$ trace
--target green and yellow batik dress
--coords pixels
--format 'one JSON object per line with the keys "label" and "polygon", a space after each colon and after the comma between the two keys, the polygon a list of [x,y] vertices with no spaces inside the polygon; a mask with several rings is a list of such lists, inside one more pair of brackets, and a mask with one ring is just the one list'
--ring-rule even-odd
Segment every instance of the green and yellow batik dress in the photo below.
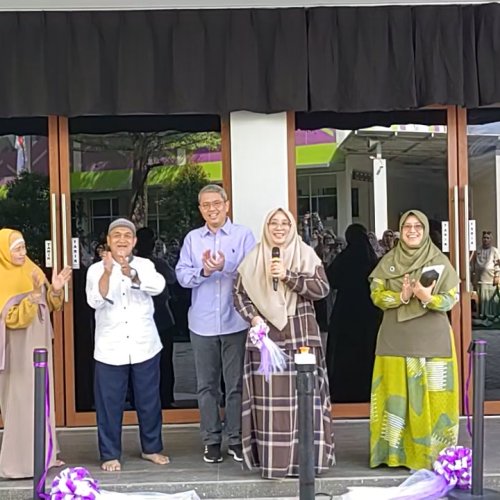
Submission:
{"label": "green and yellow batik dress", "polygon": [[[452,354],[450,358],[422,357],[376,356],[372,382],[370,418],[370,467],[376,467],[383,464],[393,467],[403,466],[415,470],[423,468],[430,469],[439,452],[449,446],[456,445],[458,437],[459,413],[459,400],[458,369],[453,337],[453,333],[450,328]],[[373,279],[371,286],[371,296],[375,304],[383,310],[401,306],[400,294],[386,289],[382,280]],[[455,288],[448,292],[431,296],[432,300],[425,306],[430,310],[447,312],[456,304],[457,289]]]}

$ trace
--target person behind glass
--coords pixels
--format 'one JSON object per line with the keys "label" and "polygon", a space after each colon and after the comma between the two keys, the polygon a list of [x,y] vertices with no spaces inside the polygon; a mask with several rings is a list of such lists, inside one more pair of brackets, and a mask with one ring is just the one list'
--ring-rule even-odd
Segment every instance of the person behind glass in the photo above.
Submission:
{"label": "person behind glass", "polygon": [[330,288],[337,291],[336,298],[328,329],[327,354],[327,363],[332,401],[342,403],[360,403],[369,401],[376,340],[382,312],[371,302],[368,277],[378,263],[378,258],[364,226],[356,222],[347,228],[345,234],[347,246],[326,270]]}
{"label": "person behind glass", "polygon": [[[161,352],[160,365],[160,392],[162,408],[167,408],[171,407],[174,400],[174,386],[175,380],[173,362],[173,354],[174,318],[169,304],[170,298],[168,286],[165,286],[164,290],[160,294],[153,297],[154,309],[154,320],[159,333],[163,348]],[[137,231],[137,243],[135,249],[135,255],[148,259],[154,264],[156,271],[163,276],[167,284],[172,281],[172,274],[175,281],[175,271],[170,266],[165,259],[154,256],[156,244],[154,231],[148,227],[143,227]]]}
{"label": "person behind glass", "polygon": [[[338,254],[335,245],[335,236],[330,230],[325,230],[322,234],[318,234],[318,244],[314,249],[316,253],[321,260],[325,270]],[[316,317],[321,332],[327,332],[329,320],[333,308],[334,298],[331,289],[329,294],[324,298],[314,302]]]}
{"label": "person behind glass", "polygon": [[483,326],[491,326],[492,322],[500,319],[500,297],[498,288],[500,285],[500,250],[493,245],[492,231],[483,231],[482,236],[482,244],[473,254],[471,258],[471,273],[474,286],[478,293],[479,303],[479,317]]}
{"label": "person behind glass", "polygon": [[95,263],[101,261],[106,250],[106,244],[101,242],[96,245],[94,252],[94,256],[92,262],[93,263]]}
{"label": "person behind glass", "polygon": [[207,185],[198,192],[199,208],[206,224],[188,233],[181,248],[180,258],[175,270],[181,286],[192,289],[191,305],[188,315],[190,338],[194,356],[197,380],[197,389],[202,440],[205,446],[203,459],[209,463],[217,463],[223,460],[221,452],[222,428],[219,412],[219,404],[221,400],[221,370],[225,387],[225,427],[228,440],[228,453],[237,461],[242,461],[241,440],[241,398],[243,361],[248,323],[239,316],[234,307],[232,299],[232,290],[237,268],[245,256],[256,244],[251,230],[228,219],[229,202],[225,190],[218,185]]}
{"label": "person behind glass", "polygon": [[160,353],[162,346],[153,318],[154,308],[152,297],[160,294],[165,286],[165,278],[156,271],[153,263],[148,259],[132,256],[132,251],[136,243],[136,232],[134,223],[121,217],[110,224],[107,239],[109,251],[104,252],[101,261],[93,264],[89,269],[87,275],[86,291],[88,304],[95,310],[95,347],[94,351],[95,367],[94,391],[100,456],[103,471],[121,471],[121,433],[123,412],[130,380],[139,423],[142,458],[160,465],[168,464],[169,459],[160,453],[163,449],[161,432],[162,420],[159,385],[160,381]]}
{"label": "person behind glass", "polygon": [[[0,230],[0,390],[0,409],[4,426],[0,457],[0,478],[24,478],[33,477],[34,405],[33,351],[37,348],[45,348],[48,352],[48,368],[50,387],[50,426],[55,430],[52,342],[53,334],[49,312],[61,310],[63,306],[63,287],[70,281],[72,269],[66,266],[60,273],[53,273],[52,283],[48,284],[43,272],[27,255],[25,240],[19,231],[5,228]],[[62,461],[56,459],[56,455],[59,451],[56,441],[52,450],[49,467],[64,465]]]}
{"label": "person behind glass", "polygon": [[402,215],[400,222],[401,240],[393,250],[384,256],[371,274],[371,296],[374,304],[383,310],[383,318],[378,335],[372,383],[370,426],[370,467],[385,464],[392,467],[402,466],[416,470],[423,468],[430,469],[439,452],[457,443],[459,418],[459,393],[458,370],[452,330],[446,313],[456,305],[459,278],[448,259],[431,241],[427,217],[415,209]]}
{"label": "person behind glass", "polygon": [[[315,318],[313,302],[326,296],[329,290],[327,278],[320,259],[312,248],[303,242],[298,234],[295,220],[289,210],[278,208],[273,210],[266,216],[261,241],[240,265],[234,291],[235,306],[244,319],[254,326],[266,322],[270,330],[268,337],[288,354],[285,372],[270,376],[269,382],[265,381],[264,376],[259,370],[261,359],[259,350],[247,338],[245,356],[243,390],[242,429],[243,454],[246,465],[250,468],[261,468],[262,478],[275,479],[298,475],[298,413],[294,356],[300,347],[308,346],[315,355],[317,361],[314,406],[315,446],[315,470],[316,475],[328,469],[335,462],[328,378],[319,328]],[[272,257],[273,246],[280,248],[280,258]],[[274,279],[278,279],[277,290],[273,284]]]}
{"label": "person behind glass", "polygon": [[383,232],[382,238],[379,243],[380,247],[379,252],[383,255],[391,250],[394,246],[394,232],[390,229],[388,229]]}
{"label": "person behind glass", "polygon": [[380,244],[375,233],[371,231],[367,233],[368,239],[377,257],[379,258],[385,253],[386,253]]}

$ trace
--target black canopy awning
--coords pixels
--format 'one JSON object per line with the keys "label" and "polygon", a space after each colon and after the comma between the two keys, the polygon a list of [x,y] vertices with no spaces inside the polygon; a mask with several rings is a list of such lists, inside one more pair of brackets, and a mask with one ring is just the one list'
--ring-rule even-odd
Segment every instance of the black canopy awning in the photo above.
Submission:
{"label": "black canopy awning", "polygon": [[390,6],[370,7],[322,7],[318,8],[78,12],[0,12],[0,41],[2,48],[0,79],[0,117],[46,116],[52,114],[70,116],[171,114],[176,113],[223,114],[239,110],[269,113],[281,111],[363,113],[409,110],[432,104],[460,105],[475,108],[500,102],[500,4],[478,5]]}

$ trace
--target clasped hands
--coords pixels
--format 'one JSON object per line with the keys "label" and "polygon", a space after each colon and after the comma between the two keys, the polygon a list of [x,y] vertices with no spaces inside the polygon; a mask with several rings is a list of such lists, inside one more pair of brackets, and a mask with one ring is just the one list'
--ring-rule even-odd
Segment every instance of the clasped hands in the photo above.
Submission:
{"label": "clasped hands", "polygon": [[225,263],[225,256],[223,252],[219,250],[216,257],[214,254],[213,256],[211,251],[208,249],[203,252],[202,256],[203,274],[205,277],[209,277],[212,274],[217,271],[222,271],[224,267]]}
{"label": "clasped hands", "polygon": [[[71,278],[72,272],[72,268],[69,266],[65,266],[60,273],[53,272],[51,286],[52,284],[52,290],[54,294],[58,295]],[[45,276],[37,268],[32,273],[33,290],[30,297],[32,302],[39,304],[42,298],[42,288],[45,282]]]}
{"label": "clasped hands", "polygon": [[436,282],[435,280],[429,287],[424,287],[420,282],[415,279],[411,280],[409,274],[405,274],[403,278],[403,283],[401,293],[401,300],[406,303],[414,296],[418,299],[423,303],[426,303],[430,301],[432,297],[432,292],[435,286]]}

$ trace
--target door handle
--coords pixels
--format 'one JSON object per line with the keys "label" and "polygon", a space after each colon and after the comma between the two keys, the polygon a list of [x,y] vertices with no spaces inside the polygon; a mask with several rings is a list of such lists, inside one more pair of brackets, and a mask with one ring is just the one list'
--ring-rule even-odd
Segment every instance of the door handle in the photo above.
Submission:
{"label": "door handle", "polygon": [[57,274],[58,257],[57,248],[57,200],[56,193],[51,193],[51,201],[50,205],[51,211],[51,246],[52,244],[51,253],[51,265],[53,272]]}
{"label": "door handle", "polygon": [[[62,233],[62,238],[63,266],[64,268],[68,266],[68,234],[67,225],[66,200],[66,196],[63,192],[61,195],[61,211]],[[67,282],[64,286],[64,299],[66,303],[69,301],[69,286]]]}
{"label": "door handle", "polygon": [[469,222],[469,196],[468,185],[464,185],[464,225],[465,223],[464,232],[464,246],[465,280],[465,291],[469,293],[471,292],[470,265],[470,261],[469,257],[470,247]]}
{"label": "door handle", "polygon": [[459,204],[458,187],[459,186],[455,185],[453,191],[454,218],[454,247],[455,267],[457,274],[460,274],[460,255],[459,232]]}

